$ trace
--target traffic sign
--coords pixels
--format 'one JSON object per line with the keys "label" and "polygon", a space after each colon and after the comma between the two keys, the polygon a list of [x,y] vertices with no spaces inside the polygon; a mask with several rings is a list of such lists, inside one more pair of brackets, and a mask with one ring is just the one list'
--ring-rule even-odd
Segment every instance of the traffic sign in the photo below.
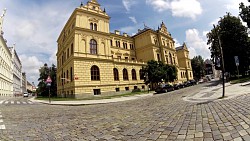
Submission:
{"label": "traffic sign", "polygon": [[239,66],[239,60],[238,56],[234,56],[236,66]]}
{"label": "traffic sign", "polygon": [[51,83],[52,81],[49,75],[46,81],[46,83]]}

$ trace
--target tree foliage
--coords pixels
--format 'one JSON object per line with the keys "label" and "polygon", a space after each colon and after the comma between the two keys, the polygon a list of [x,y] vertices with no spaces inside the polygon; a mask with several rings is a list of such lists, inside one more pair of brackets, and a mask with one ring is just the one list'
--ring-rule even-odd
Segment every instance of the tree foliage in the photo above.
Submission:
{"label": "tree foliage", "polygon": [[[240,3],[240,8],[239,6],[240,12],[240,14],[239,14],[243,21],[247,23],[248,29],[250,26],[250,6],[245,6],[244,3]],[[250,0],[247,1],[250,2]]]}
{"label": "tree foliage", "polygon": [[214,63],[216,64],[216,60],[220,59],[221,55],[218,37],[220,38],[221,45],[223,53],[224,58],[225,70],[226,72],[230,72],[232,74],[236,74],[236,70],[237,70],[235,63],[234,56],[238,56],[240,61],[240,63],[239,70],[240,70],[242,74],[244,74],[243,72],[247,70],[249,65],[249,52],[250,52],[248,39],[247,28],[242,25],[242,23],[239,18],[233,16],[229,13],[228,12],[225,16],[218,21],[218,25],[210,31],[207,35],[208,40],[207,44],[210,45],[211,57]]}
{"label": "tree foliage", "polygon": [[177,80],[177,69],[176,67],[171,65],[165,64],[162,62],[160,62],[152,60],[147,62],[147,66],[145,67],[143,67],[143,71],[145,78],[145,82],[146,84],[150,83],[154,83],[165,82],[173,82],[176,78]]}
{"label": "tree foliage", "polygon": [[46,81],[48,77],[49,75],[52,81],[50,88],[50,90],[51,96],[55,96],[57,95],[57,91],[56,74],[56,67],[53,63],[51,67],[47,67],[49,66],[47,64],[43,64],[45,65],[43,66],[39,69],[40,75],[40,76],[38,80],[39,82],[37,92],[39,94],[42,96],[48,96],[49,94],[49,88],[47,86]]}
{"label": "tree foliage", "polygon": [[191,58],[191,62],[193,73],[194,79],[196,80],[200,80],[205,74],[205,69],[204,58],[203,60],[202,56],[198,55],[200,56],[195,56],[192,60]]}

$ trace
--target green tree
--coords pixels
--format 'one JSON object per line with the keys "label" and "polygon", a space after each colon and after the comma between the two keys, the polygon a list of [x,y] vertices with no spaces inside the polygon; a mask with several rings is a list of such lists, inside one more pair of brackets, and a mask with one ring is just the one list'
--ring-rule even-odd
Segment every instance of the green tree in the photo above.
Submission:
{"label": "green tree", "polygon": [[[219,36],[220,39],[223,52],[224,59],[225,69],[226,72],[230,72],[230,74],[236,74],[237,70],[234,59],[234,56],[238,56],[240,61],[239,71],[240,70],[243,75],[245,70],[246,71],[249,65],[249,50],[247,28],[242,25],[242,23],[239,18],[233,16],[229,13],[228,12],[225,16],[218,21],[218,25],[210,31],[207,35],[208,40],[207,44],[210,45],[211,57],[214,63],[216,64],[216,60],[217,60],[222,57],[221,56],[219,42],[218,37]],[[217,37],[216,30],[218,34],[218,35]]]}
{"label": "green tree", "polygon": [[44,66],[43,66],[39,69],[40,75],[39,79],[38,80],[39,82],[37,92],[39,94],[42,96],[48,96],[49,92],[49,88],[47,86],[46,81],[48,77],[49,75],[52,81],[50,88],[50,90],[51,96],[55,96],[57,95],[57,91],[56,74],[56,68],[54,64],[52,64],[52,67],[48,67],[47,63],[46,65],[45,63]]}
{"label": "green tree", "polygon": [[[240,12],[239,14],[243,21],[247,23],[248,29],[250,26],[250,6],[245,6],[244,3],[240,3],[240,8],[239,6]],[[247,1],[250,2],[250,0]]]}
{"label": "green tree", "polygon": [[193,72],[194,79],[196,80],[200,80],[205,74],[205,70],[204,59],[203,60],[202,56],[198,55],[200,56],[196,56],[192,58],[194,59],[191,59],[191,63]]}
{"label": "green tree", "polygon": [[171,65],[165,64],[164,63],[160,61],[160,62],[152,60],[147,62],[147,66],[145,67],[143,67],[143,71],[145,78],[145,82],[146,84],[151,83],[156,84],[160,82],[173,82],[177,77],[177,69],[176,67]]}

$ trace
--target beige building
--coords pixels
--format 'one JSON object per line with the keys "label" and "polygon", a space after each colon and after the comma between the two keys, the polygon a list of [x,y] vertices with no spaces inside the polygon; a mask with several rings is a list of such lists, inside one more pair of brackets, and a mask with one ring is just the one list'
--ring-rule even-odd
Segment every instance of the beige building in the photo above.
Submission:
{"label": "beige building", "polygon": [[188,80],[193,78],[192,73],[191,63],[188,55],[189,53],[185,44],[177,49],[175,48],[174,41],[163,22],[158,30],[154,30],[150,28],[146,27],[135,35],[131,36],[125,33],[121,34],[117,29],[113,34],[109,32],[110,18],[106,12],[100,8],[100,6],[97,0],[89,0],[86,5],[82,5],[74,10],[62,31],[57,41],[58,42],[57,63],[57,80],[58,96],[73,97],[78,98],[87,97],[95,95],[108,95],[122,93],[125,91],[130,91],[137,88],[146,89],[141,70],[143,65],[144,67],[147,61],[152,60],[162,61],[167,64],[175,65],[178,70],[178,78],[175,83]]}

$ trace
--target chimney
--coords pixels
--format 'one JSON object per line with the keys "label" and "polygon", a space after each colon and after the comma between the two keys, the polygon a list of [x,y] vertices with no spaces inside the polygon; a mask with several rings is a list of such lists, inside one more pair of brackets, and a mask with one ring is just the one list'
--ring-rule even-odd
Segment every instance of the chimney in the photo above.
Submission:
{"label": "chimney", "polygon": [[116,30],[115,29],[115,34],[120,35],[120,31]]}

